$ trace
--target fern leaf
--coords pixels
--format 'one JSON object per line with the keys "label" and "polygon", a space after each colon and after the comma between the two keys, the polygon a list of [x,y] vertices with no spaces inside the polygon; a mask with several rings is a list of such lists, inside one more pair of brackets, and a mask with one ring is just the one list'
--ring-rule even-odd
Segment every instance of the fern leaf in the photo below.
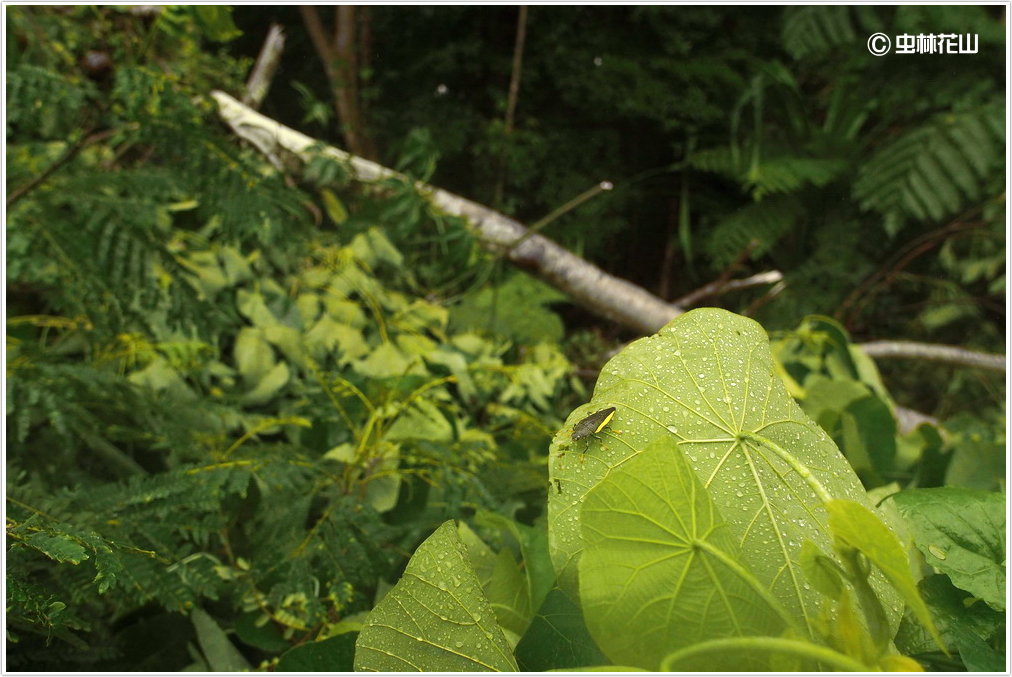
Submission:
{"label": "fern leaf", "polygon": [[907,216],[922,221],[939,220],[980,199],[988,176],[999,167],[1004,158],[1004,131],[999,124],[1004,115],[1004,106],[993,104],[975,110],[941,115],[926,124],[907,133],[881,149],[861,166],[853,192],[862,208],[879,212],[899,224]]}
{"label": "fern leaf", "polygon": [[707,243],[707,248],[716,266],[730,265],[752,240],[756,240],[758,244],[752,251],[752,258],[757,257],[771,250],[782,236],[796,226],[804,213],[804,207],[797,198],[791,195],[772,198],[749,205],[735,212],[718,223],[709,236]]}

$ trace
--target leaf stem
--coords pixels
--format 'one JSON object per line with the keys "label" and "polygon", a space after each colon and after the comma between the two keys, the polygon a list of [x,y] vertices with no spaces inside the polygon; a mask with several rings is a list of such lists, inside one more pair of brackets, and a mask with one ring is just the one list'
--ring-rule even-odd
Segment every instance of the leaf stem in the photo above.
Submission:
{"label": "leaf stem", "polygon": [[797,656],[814,660],[832,668],[836,671],[867,672],[869,667],[834,650],[804,641],[772,637],[738,637],[706,641],[696,644],[668,655],[661,664],[660,672],[673,672],[679,662],[692,658],[700,658],[709,654],[725,654],[733,652],[748,653],[759,651]]}
{"label": "leaf stem", "polygon": [[768,438],[747,431],[743,431],[738,434],[740,439],[750,441],[764,446],[777,454],[780,458],[794,469],[798,474],[810,487],[820,500],[825,504],[833,498],[828,491],[811,472],[808,467],[802,464],[791,454]]}

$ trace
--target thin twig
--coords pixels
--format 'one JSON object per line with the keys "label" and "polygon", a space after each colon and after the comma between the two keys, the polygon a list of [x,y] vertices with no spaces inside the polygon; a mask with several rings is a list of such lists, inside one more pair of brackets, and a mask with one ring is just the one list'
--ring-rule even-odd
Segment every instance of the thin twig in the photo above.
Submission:
{"label": "thin twig", "polygon": [[941,243],[949,236],[961,230],[979,227],[978,223],[966,223],[965,219],[972,215],[975,210],[971,210],[961,218],[943,227],[920,236],[908,242],[891,256],[883,266],[854,289],[842,303],[834,314],[846,327],[850,328],[873,295],[892,282],[900,271],[918,256]]}
{"label": "thin twig", "polygon": [[515,248],[549,224],[566,213],[577,207],[593,197],[603,192],[612,190],[613,184],[608,181],[603,181],[578,196],[567,202],[543,218],[531,225],[523,235],[510,245],[510,250]]}
{"label": "thin twig", "polygon": [[715,282],[719,287],[727,283],[730,279],[732,274],[743,265],[753,250],[758,246],[759,242],[756,238],[752,238],[748,243],[741,251],[730,265],[725,268]]}
{"label": "thin twig", "polygon": [[78,141],[71,145],[62,156],[52,163],[48,168],[25,184],[11,191],[6,200],[6,205],[8,209],[25,196],[44,182],[53,174],[79,154],[85,147],[103,140],[115,134],[118,130],[108,130],[88,135],[82,134]]}
{"label": "thin twig", "polygon": [[[507,105],[505,114],[504,129],[504,137],[509,136],[513,130],[518,97],[526,32],[528,5],[520,5],[519,9],[511,75],[508,91]],[[505,181],[506,164],[503,157],[500,156],[497,181],[494,194],[494,204],[500,204]]]}
{"label": "thin twig", "polygon": [[779,282],[783,279],[783,274],[777,270],[773,270],[760,273],[744,278],[733,280],[729,280],[723,283],[719,280],[705,285],[687,294],[673,302],[676,306],[685,307],[692,306],[700,300],[711,296],[715,296],[730,291]]}
{"label": "thin twig", "polygon": [[755,311],[772,300],[787,288],[787,284],[785,280],[780,280],[764,294],[755,300],[747,307],[743,310],[741,314],[747,317],[751,317]]}

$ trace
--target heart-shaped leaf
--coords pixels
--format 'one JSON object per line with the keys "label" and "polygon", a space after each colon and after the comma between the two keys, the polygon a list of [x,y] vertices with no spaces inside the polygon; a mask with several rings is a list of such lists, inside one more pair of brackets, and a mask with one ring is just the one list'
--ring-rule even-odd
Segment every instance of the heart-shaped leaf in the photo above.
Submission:
{"label": "heart-shaped leaf", "polygon": [[[813,635],[822,597],[805,579],[800,563],[802,544],[809,539],[824,553],[833,553],[833,541],[827,525],[826,501],[842,497],[872,507],[857,477],[827,434],[807,417],[776,377],[766,332],[752,320],[718,309],[697,309],[675,319],[655,335],[634,342],[604,366],[591,403],[574,411],[566,423],[571,426],[593,412],[613,405],[617,410],[609,426],[599,433],[573,442],[570,428],[562,430],[553,440],[550,473],[559,491],[549,492],[550,548],[561,587],[573,594],[578,588],[577,562],[583,547],[579,507],[588,491],[607,473],[658,437],[669,436],[674,439],[727,523],[749,568],[791,615]],[[894,630],[902,610],[901,599],[876,570],[873,581]]]}
{"label": "heart-shaped leaf", "polygon": [[[664,436],[614,469],[587,494],[582,511],[584,549],[580,562],[580,591],[587,625],[597,643],[612,662],[658,670],[663,659],[671,652],[711,638],[748,636],[777,636],[793,621],[739,558],[738,544],[699,479],[688,465],[673,436]],[[730,670],[768,670],[768,657],[743,654],[732,664],[721,667]]]}

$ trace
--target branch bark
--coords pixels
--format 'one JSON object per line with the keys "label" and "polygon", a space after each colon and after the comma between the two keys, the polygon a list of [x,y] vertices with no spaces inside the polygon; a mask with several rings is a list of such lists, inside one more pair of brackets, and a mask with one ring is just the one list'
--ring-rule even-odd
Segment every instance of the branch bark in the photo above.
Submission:
{"label": "branch bark", "polygon": [[345,142],[351,152],[364,158],[376,158],[375,146],[366,131],[358,99],[357,39],[356,7],[352,5],[340,5],[336,7],[333,43],[328,39],[315,5],[300,5],[300,12],[317,54],[323,63],[334,100],[336,110]]}
{"label": "branch bark", "polygon": [[978,367],[995,371],[1006,371],[1006,356],[965,349],[961,347],[908,341],[889,341],[883,340],[863,343],[858,345],[872,358],[881,358],[917,359],[940,362],[969,367]]}
{"label": "branch bark", "polygon": [[[529,231],[517,221],[477,203],[421,182],[415,182],[416,189],[428,196],[432,204],[443,212],[468,218],[484,247],[502,256],[567,294],[576,302],[593,312],[644,334],[652,333],[683,312],[681,308],[665,302],[638,286],[611,275],[540,235],[525,237]],[[218,103],[221,116],[234,131],[267,155],[286,159],[294,157],[304,162],[312,157],[311,146],[319,147],[318,141],[280,124],[254,111],[223,92],[215,91],[211,95]],[[371,161],[329,146],[317,151],[347,164],[357,180],[371,182],[392,178],[408,181],[406,177]]]}
{"label": "branch bark", "polygon": [[285,37],[282,28],[279,24],[271,24],[266,38],[253,68],[247,81],[246,88],[243,98],[243,103],[254,109],[258,109],[269,89],[279,64],[281,55],[284,49]]}
{"label": "branch bark", "polygon": [[[682,305],[668,303],[638,286],[609,274],[544,237],[529,230],[515,220],[484,206],[422,182],[413,184],[438,209],[448,214],[467,218],[485,248],[510,261],[563,292],[592,312],[643,334],[651,334],[685,311]],[[267,156],[285,160],[295,159],[304,164],[318,152],[346,164],[356,180],[374,183],[384,179],[410,180],[404,176],[378,164],[330,146],[321,146],[318,141],[256,112],[222,91],[214,91],[211,95],[218,103],[221,116],[237,135],[251,143]],[[926,359],[1004,371],[1006,357],[956,347],[901,341],[878,341],[859,345],[873,358],[905,357]],[[726,281],[724,289],[774,281],[777,270],[736,281]],[[772,295],[786,283],[782,279],[771,290]]]}

